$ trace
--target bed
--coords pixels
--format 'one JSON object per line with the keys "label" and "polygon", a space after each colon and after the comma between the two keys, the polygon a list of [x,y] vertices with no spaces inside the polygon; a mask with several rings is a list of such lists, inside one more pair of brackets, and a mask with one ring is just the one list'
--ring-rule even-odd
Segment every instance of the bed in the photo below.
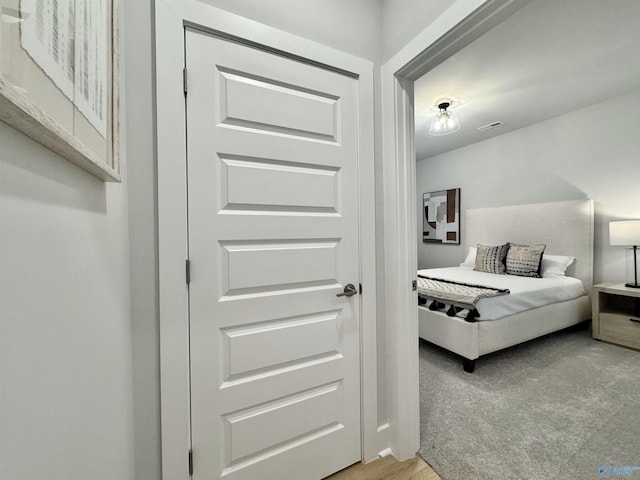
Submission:
{"label": "bed", "polygon": [[[508,242],[519,244],[546,244],[545,255],[566,255],[575,257],[575,261],[567,268],[566,276],[581,282],[581,294],[569,299],[555,299],[518,313],[512,313],[502,310],[501,314],[491,314],[489,310],[481,308],[482,302],[504,301],[503,297],[483,298],[477,303],[480,314],[476,321],[469,321],[459,316],[449,316],[443,311],[429,310],[428,306],[418,306],[419,320],[419,337],[462,356],[464,371],[473,372],[479,357],[562,329],[583,323],[591,318],[591,307],[590,296],[593,274],[593,200],[574,200],[568,201],[467,210],[465,214],[464,244],[466,253],[469,247],[479,244],[496,245]],[[433,277],[442,273],[429,270]],[[498,277],[513,277],[510,275],[494,275]],[[546,279],[528,279],[533,281]]]}

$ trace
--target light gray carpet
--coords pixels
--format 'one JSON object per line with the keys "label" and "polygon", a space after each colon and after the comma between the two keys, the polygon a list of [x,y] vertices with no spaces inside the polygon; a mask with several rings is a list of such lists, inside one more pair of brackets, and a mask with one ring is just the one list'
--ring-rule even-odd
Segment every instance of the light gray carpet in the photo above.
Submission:
{"label": "light gray carpet", "polygon": [[[593,340],[589,330],[560,332],[480,358],[473,374],[464,373],[458,356],[420,340],[421,410],[421,455],[444,480],[573,480],[600,479],[600,466],[640,466],[640,353]],[[640,478],[640,470],[628,477],[611,474],[609,478]]]}

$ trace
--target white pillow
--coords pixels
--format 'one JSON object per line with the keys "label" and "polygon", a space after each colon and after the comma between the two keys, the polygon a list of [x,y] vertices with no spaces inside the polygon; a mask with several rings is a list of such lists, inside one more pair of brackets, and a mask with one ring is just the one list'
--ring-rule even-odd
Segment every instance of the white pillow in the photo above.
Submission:
{"label": "white pillow", "polygon": [[541,274],[542,278],[559,277],[565,276],[566,269],[575,261],[575,257],[567,256],[550,255],[544,254],[542,258],[541,269]]}
{"label": "white pillow", "polygon": [[477,247],[469,247],[469,251],[467,256],[463,263],[460,264],[460,267],[475,267],[475,263],[477,251]]}

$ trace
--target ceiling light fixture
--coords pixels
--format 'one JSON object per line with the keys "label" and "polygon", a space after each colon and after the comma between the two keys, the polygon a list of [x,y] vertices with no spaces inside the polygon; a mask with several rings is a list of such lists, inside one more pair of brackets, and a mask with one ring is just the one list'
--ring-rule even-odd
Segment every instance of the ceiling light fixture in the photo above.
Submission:
{"label": "ceiling light fixture", "polygon": [[447,110],[451,105],[451,101],[443,101],[437,105],[439,111],[435,115],[431,123],[430,132],[431,135],[447,135],[456,132],[460,127],[460,123],[458,117],[451,111]]}

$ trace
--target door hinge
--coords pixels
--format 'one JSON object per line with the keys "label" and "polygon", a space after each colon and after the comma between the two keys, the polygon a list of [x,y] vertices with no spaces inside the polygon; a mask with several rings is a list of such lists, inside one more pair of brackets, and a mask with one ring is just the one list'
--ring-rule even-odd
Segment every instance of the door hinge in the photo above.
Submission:
{"label": "door hinge", "polygon": [[188,453],[188,462],[189,476],[193,476],[193,452],[191,448]]}
{"label": "door hinge", "polygon": [[183,69],[183,90],[185,97],[187,94],[187,69],[185,66]]}
{"label": "door hinge", "polygon": [[416,291],[417,289],[417,280],[412,280],[412,291]]}
{"label": "door hinge", "polygon": [[186,282],[188,286],[190,284],[191,276],[190,260],[188,259],[187,259],[185,264]]}
{"label": "door hinge", "polygon": [[362,289],[362,285],[363,284],[359,283],[359,294],[362,295],[363,287]]}

